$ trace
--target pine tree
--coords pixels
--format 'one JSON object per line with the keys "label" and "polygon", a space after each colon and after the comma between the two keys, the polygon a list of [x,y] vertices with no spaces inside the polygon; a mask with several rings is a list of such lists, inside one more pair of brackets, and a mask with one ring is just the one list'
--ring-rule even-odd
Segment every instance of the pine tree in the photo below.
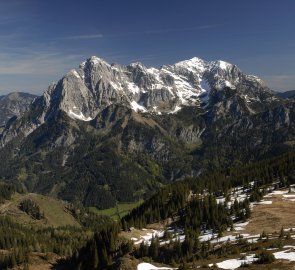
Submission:
{"label": "pine tree", "polygon": [[97,251],[96,241],[94,241],[93,256],[93,261],[92,265],[93,269],[98,269],[99,264],[98,249]]}

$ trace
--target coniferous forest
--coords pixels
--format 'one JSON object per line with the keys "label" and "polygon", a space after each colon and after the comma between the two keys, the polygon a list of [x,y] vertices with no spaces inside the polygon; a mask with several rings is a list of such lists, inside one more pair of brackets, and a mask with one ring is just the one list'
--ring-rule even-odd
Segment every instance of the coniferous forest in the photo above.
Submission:
{"label": "coniferous forest", "polygon": [[[247,220],[251,214],[249,203],[255,201],[259,201],[267,192],[266,187],[275,182],[275,188],[288,187],[295,182],[295,153],[289,153],[279,157],[246,165],[223,170],[210,174],[205,174],[196,178],[189,178],[165,186],[138,207],[133,210],[119,221],[114,221],[109,218],[97,215],[80,206],[71,205],[68,210],[81,223],[81,228],[74,227],[44,228],[19,224],[7,217],[0,217],[0,249],[10,251],[0,254],[0,261],[3,269],[20,265],[28,265],[31,252],[54,253],[63,258],[58,263],[69,269],[112,269],[120,257],[128,254],[138,259],[148,257],[158,262],[169,264],[179,264],[209,257],[212,250],[209,242],[199,242],[199,236],[207,230],[220,235],[235,222]],[[175,220],[174,225],[183,230],[185,239],[182,243],[177,239],[172,239],[167,231],[164,236],[170,243],[162,246],[157,237],[153,238],[150,245],[140,244],[139,248],[134,247],[132,242],[120,237],[120,232],[129,230],[133,227],[141,229],[152,223],[163,221],[169,218]],[[231,189],[239,186],[243,188],[243,192],[247,193],[249,198],[241,202],[235,201],[230,209],[226,203],[217,203],[216,197],[223,195],[226,199]],[[35,219],[41,219],[46,218],[39,208],[38,204],[31,200],[23,200],[19,205],[20,209]],[[15,186],[1,183],[1,202],[9,200],[16,190]]]}
{"label": "coniferous forest", "polygon": [[[85,246],[76,252],[72,257],[68,257],[62,263],[70,269],[114,269],[118,259],[126,254],[130,254],[138,259],[148,257],[157,262],[180,265],[184,263],[206,258],[217,250],[212,250],[210,242],[200,242],[199,237],[202,232],[211,231],[221,235],[228,228],[232,227],[234,222],[247,220],[251,214],[249,205],[251,201],[259,201],[267,192],[266,187],[276,181],[275,188],[287,187],[295,183],[295,154],[290,153],[280,157],[230,169],[174,183],[163,188],[140,206],[133,210],[119,222],[107,225],[95,233]],[[161,245],[157,237],[153,238],[150,245],[141,244],[136,249],[131,242],[120,238],[119,234],[122,230],[127,232],[131,227],[143,228],[148,224],[167,219],[168,217],[175,218],[177,226],[183,228],[185,239],[182,243],[177,239],[172,240],[166,245]],[[216,197],[222,194],[226,197],[230,189],[241,185],[244,191],[249,195],[249,199],[242,202],[235,201],[232,207],[228,208],[225,204],[217,204]],[[223,248],[219,253],[224,254],[231,252]],[[169,239],[169,232],[165,232],[164,238]],[[189,193],[192,198],[187,200]],[[241,238],[241,243],[244,244]]]}

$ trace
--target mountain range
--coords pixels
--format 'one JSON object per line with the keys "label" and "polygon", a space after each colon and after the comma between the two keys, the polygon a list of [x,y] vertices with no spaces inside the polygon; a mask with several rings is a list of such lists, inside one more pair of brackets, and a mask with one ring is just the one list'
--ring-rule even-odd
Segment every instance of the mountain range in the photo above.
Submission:
{"label": "mountain range", "polygon": [[165,65],[160,68],[148,68],[139,62],[128,65],[110,64],[97,57],[91,57],[81,64],[77,70],[72,70],[56,83],[50,85],[43,95],[34,99],[29,108],[19,117],[13,117],[7,123],[0,136],[0,175],[3,180],[11,181],[27,191],[47,194],[73,202],[100,208],[107,208],[115,205],[117,201],[123,202],[134,201],[148,197],[161,186],[169,182],[204,173],[207,169],[226,168],[231,165],[258,160],[278,155],[292,150],[295,141],[294,118],[294,100],[282,99],[274,94],[259,77],[245,74],[235,65],[221,61],[205,61],[195,57],[172,65]]}
{"label": "mountain range", "polygon": [[291,98],[295,98],[295,90],[288,90],[290,91],[281,92],[277,92],[276,95],[281,98],[289,99]]}
{"label": "mountain range", "polygon": [[27,110],[33,99],[37,97],[37,96],[31,94],[20,92],[14,92],[9,94],[1,96],[0,97],[0,128],[3,128],[9,119],[15,116],[19,117]]}

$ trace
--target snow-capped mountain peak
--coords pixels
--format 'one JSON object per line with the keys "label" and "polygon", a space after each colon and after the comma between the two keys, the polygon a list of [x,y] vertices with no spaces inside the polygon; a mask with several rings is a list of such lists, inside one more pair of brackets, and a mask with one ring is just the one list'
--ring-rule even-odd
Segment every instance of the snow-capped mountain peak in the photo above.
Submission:
{"label": "snow-capped mountain peak", "polygon": [[206,64],[205,61],[197,57],[194,57],[188,60],[181,61],[175,64],[176,67],[184,68],[192,72],[204,72],[206,68]]}
{"label": "snow-capped mountain peak", "polygon": [[100,64],[104,64],[109,65],[106,61],[101,58],[100,58],[96,56],[91,56],[93,57],[90,57],[87,61],[92,63],[93,65]]}
{"label": "snow-capped mountain peak", "polygon": [[216,61],[214,61],[213,64],[214,65],[221,69],[226,70],[233,67],[233,65],[224,61],[220,60]]}
{"label": "snow-capped mountain peak", "polygon": [[[184,106],[206,106],[210,103],[210,98],[216,91],[220,91],[226,88],[242,92],[241,97],[247,97],[247,100],[257,100],[257,88],[264,92],[265,85],[261,80],[254,76],[244,75],[236,66],[221,60],[215,61],[205,61],[197,57],[175,63],[174,65],[165,65],[160,68],[146,67],[140,62],[132,63],[126,66],[115,64],[109,64],[104,60],[95,56],[93,56],[80,64],[78,71],[74,69],[67,73],[65,77],[44,95],[48,107],[44,109],[46,120],[46,115],[51,115],[54,110],[59,109],[65,112],[72,118],[85,121],[89,121],[94,118],[101,110],[114,103],[126,106],[137,112],[162,114],[165,113],[174,113],[180,110]],[[255,87],[255,91],[251,88]]]}

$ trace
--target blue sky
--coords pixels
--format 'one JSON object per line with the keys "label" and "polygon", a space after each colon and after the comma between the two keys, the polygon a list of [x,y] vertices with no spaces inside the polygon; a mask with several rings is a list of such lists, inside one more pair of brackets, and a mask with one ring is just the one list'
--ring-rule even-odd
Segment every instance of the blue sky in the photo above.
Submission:
{"label": "blue sky", "polygon": [[81,1],[57,0],[44,1],[36,0],[11,0],[0,2],[0,94],[15,91],[24,91],[41,94],[52,81],[56,81],[72,68],[77,68],[80,62],[94,54],[110,62],[125,64],[136,61],[142,61],[145,65],[158,67],[164,64],[171,64],[181,60],[197,56],[205,60],[216,60],[221,59],[238,65],[244,72],[262,77],[272,89],[279,90],[295,89],[295,0],[223,0],[147,0],[85,0]]}

